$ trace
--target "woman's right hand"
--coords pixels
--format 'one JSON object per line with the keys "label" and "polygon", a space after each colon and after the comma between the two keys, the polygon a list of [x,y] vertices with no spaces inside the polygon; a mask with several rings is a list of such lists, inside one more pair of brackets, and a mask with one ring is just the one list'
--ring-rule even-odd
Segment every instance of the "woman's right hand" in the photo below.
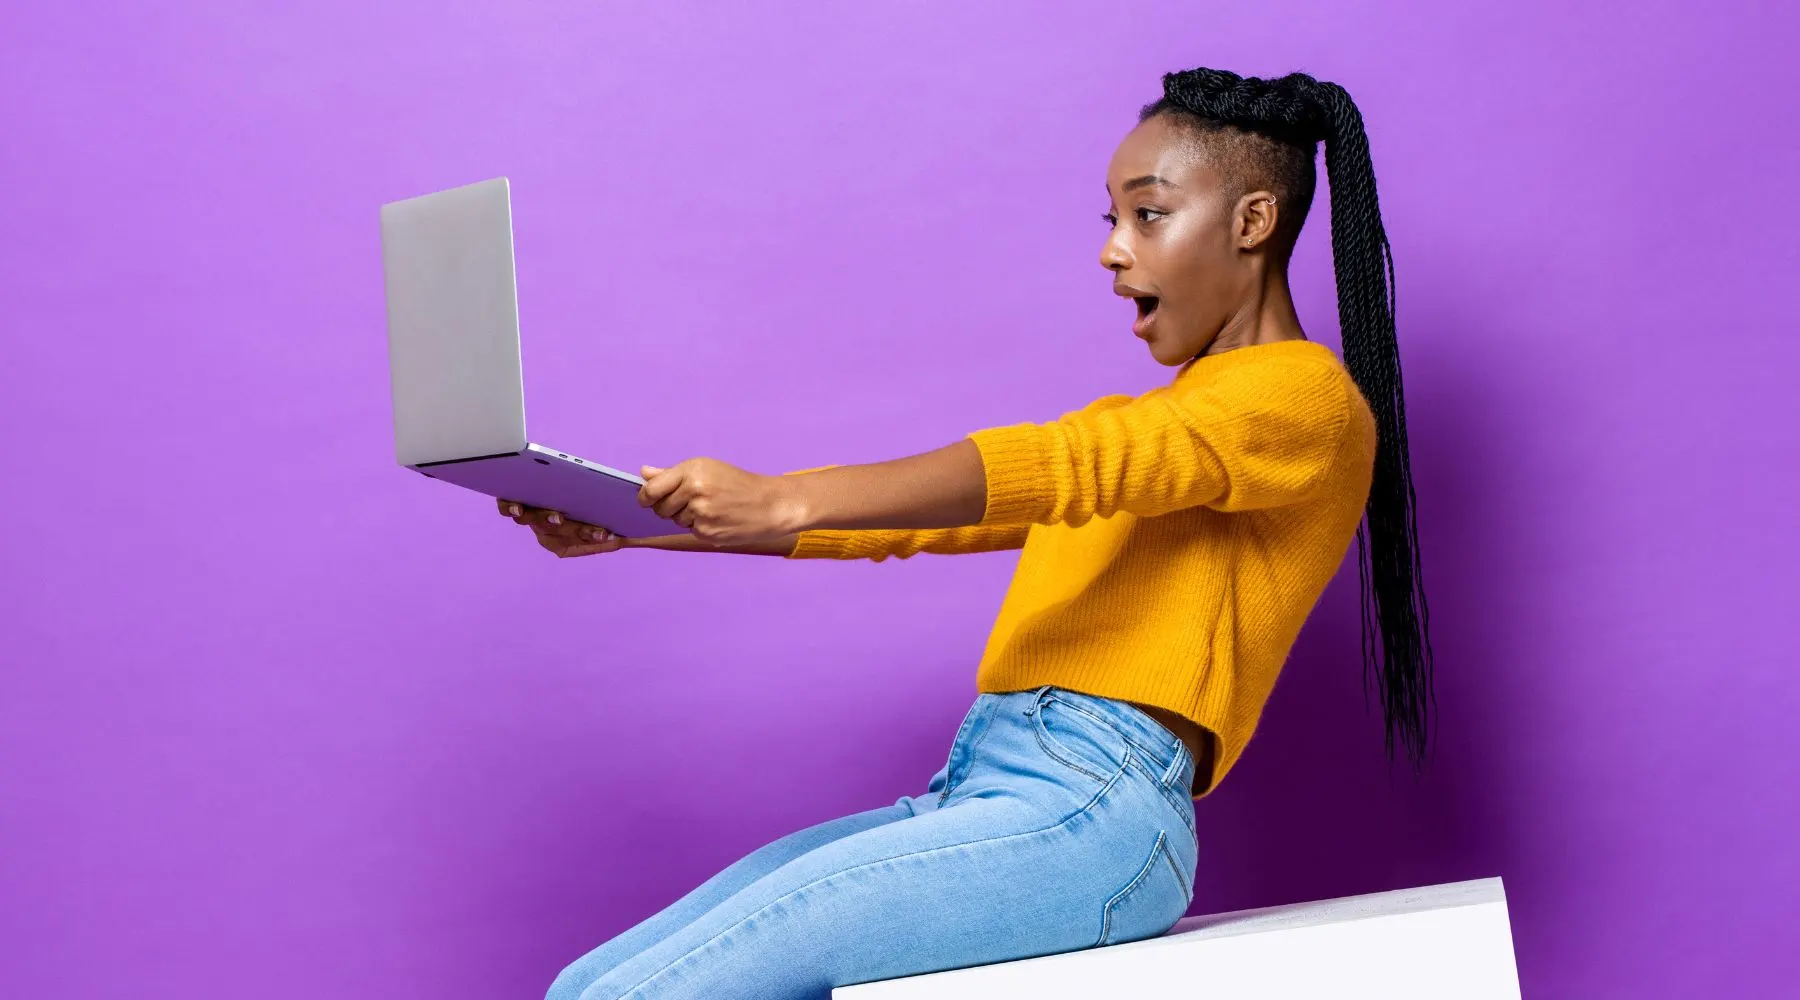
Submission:
{"label": "woman's right hand", "polygon": [[514,522],[531,528],[539,544],[560,558],[565,558],[610,553],[625,546],[625,539],[603,528],[568,518],[556,511],[533,507],[509,500],[498,500],[498,509],[502,516],[511,518]]}

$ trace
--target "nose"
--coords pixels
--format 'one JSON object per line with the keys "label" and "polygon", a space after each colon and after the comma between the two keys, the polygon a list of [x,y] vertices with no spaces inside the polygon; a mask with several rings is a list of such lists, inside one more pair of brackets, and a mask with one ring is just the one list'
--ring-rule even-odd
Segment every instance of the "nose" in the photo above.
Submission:
{"label": "nose", "polygon": [[1118,272],[1126,270],[1133,266],[1134,261],[1128,249],[1121,243],[1116,230],[1108,238],[1103,246],[1099,261],[1103,267],[1114,272]]}

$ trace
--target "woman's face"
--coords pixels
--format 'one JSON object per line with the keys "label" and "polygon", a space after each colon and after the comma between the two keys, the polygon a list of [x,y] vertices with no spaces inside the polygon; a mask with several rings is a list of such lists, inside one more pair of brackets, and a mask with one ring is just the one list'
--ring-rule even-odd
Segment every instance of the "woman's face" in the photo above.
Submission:
{"label": "woman's face", "polygon": [[1242,252],[1238,200],[1226,199],[1218,172],[1209,166],[1195,137],[1163,114],[1138,124],[1121,142],[1110,162],[1106,186],[1112,227],[1101,254],[1101,264],[1114,273],[1114,293],[1134,299],[1138,310],[1132,331],[1147,342],[1153,358],[1165,365],[1180,365],[1206,351],[1235,312],[1251,300],[1250,292],[1259,279],[1250,254]]}

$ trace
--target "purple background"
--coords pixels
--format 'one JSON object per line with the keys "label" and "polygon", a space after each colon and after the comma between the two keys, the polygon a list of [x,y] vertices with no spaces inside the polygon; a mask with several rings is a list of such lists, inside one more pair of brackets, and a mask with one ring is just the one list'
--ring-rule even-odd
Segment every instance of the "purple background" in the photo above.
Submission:
{"label": "purple background", "polygon": [[[0,996],[537,997],[562,965],[769,838],[918,790],[946,753],[1012,561],[1002,554],[871,566],[643,553],[554,561],[477,498],[399,471],[392,463],[377,216],[381,202],[500,174],[512,177],[533,436],[618,465],[710,454],[764,471],[889,458],[1160,382],[1098,264],[1106,159],[1166,70],[1204,63],[1269,75],[1298,67],[1346,84],[1367,113],[1392,243],[1442,705],[1435,766],[1420,782],[1387,765],[1360,691],[1352,574],[1340,577],[1307,627],[1250,753],[1201,812],[1200,912],[1502,874],[1529,997],[1771,995],[1796,977],[1795,642],[1796,330],[1778,299],[1800,269],[1793,10],[1777,4],[1094,4],[785,5],[316,3],[183,2],[11,4],[0,22],[0,304],[6,515],[0,522]],[[1336,344],[1323,204],[1295,262],[1297,304],[1315,337]]]}

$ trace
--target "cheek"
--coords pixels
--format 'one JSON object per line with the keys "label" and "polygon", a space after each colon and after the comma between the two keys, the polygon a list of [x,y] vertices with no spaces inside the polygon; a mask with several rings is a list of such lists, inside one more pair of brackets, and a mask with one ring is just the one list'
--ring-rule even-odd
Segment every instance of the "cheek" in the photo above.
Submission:
{"label": "cheek", "polygon": [[1229,247],[1223,240],[1218,226],[1211,219],[1195,218],[1191,220],[1172,220],[1160,243],[1159,277],[1161,286],[1169,297],[1189,302],[1217,297],[1229,280],[1232,260]]}
{"label": "cheek", "polygon": [[1162,283],[1166,299],[1187,320],[1205,320],[1223,309],[1232,298],[1232,278],[1229,266],[1221,263],[1215,255],[1192,253],[1171,262],[1175,267]]}

